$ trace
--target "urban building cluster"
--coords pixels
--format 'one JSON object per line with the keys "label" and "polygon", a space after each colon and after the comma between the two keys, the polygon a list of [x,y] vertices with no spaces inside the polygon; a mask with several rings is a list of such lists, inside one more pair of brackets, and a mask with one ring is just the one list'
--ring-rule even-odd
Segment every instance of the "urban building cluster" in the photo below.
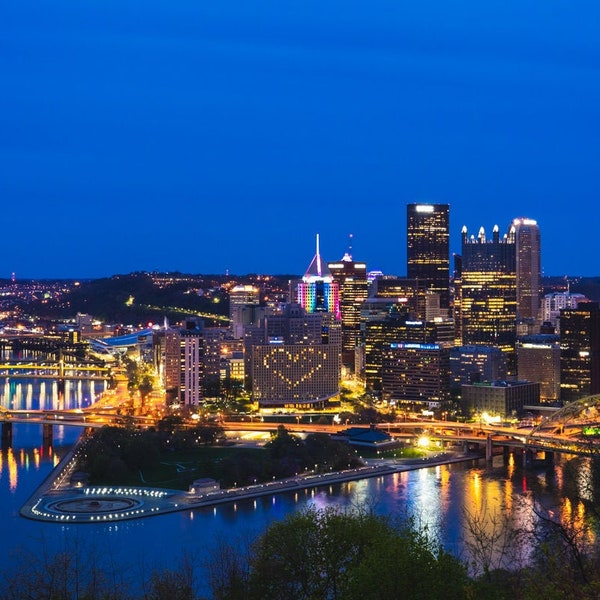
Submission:
{"label": "urban building cluster", "polygon": [[582,295],[563,291],[544,294],[541,285],[541,238],[536,220],[516,217],[503,232],[494,225],[490,237],[482,226],[475,235],[462,227],[460,255],[450,256],[450,207],[446,204],[408,204],[407,209],[407,261],[405,278],[368,271],[366,263],[353,259],[351,246],[339,261],[327,262],[322,258],[317,234],[315,254],[301,280],[289,279],[287,292],[269,296],[260,285],[236,285],[229,290],[229,325],[208,328],[200,318],[189,319],[175,327],[167,325],[148,331],[143,340],[162,380],[169,401],[186,407],[199,407],[226,385],[236,385],[248,390],[259,407],[306,409],[327,407],[338,399],[341,379],[355,378],[364,382],[366,392],[390,406],[412,411],[445,411],[459,398],[464,412],[516,417],[527,405],[564,403],[600,392],[600,307]]}

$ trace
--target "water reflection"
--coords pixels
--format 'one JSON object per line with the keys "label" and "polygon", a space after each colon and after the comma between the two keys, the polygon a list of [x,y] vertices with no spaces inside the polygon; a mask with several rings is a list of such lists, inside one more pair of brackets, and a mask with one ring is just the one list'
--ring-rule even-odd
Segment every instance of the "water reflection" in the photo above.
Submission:
{"label": "water reflection", "polygon": [[33,379],[16,379],[5,377],[0,379],[0,404],[5,408],[13,410],[49,410],[76,409],[85,408],[92,405],[107,388],[107,382],[95,380],[66,380],[64,384],[64,392],[60,390],[56,380]]}

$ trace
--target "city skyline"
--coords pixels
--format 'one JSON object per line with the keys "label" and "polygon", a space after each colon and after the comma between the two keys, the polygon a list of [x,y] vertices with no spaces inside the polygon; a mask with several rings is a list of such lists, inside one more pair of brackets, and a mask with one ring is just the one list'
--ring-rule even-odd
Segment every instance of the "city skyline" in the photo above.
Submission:
{"label": "city skyline", "polygon": [[417,203],[450,204],[450,253],[460,253],[461,227],[505,230],[515,217],[536,219],[542,236],[543,275],[598,276],[596,216],[600,185],[596,173],[600,128],[598,113],[600,82],[596,76],[600,50],[595,24],[600,16],[598,3],[534,6],[519,2],[450,4],[437,0],[415,5],[382,0],[368,7],[331,0],[293,5],[240,3],[228,0],[218,5],[184,2],[174,6],[161,0],[140,5],[132,0],[94,5],[61,0],[31,9],[25,2],[5,7],[0,27],[4,50],[0,59],[5,91],[0,98],[2,132],[0,181],[4,250],[0,263],[1,278],[95,278],[136,271],[179,271],[191,273],[302,273],[319,232],[324,261],[338,261],[348,250],[348,236],[353,233],[352,256],[372,269],[399,275],[406,274],[406,204]]}

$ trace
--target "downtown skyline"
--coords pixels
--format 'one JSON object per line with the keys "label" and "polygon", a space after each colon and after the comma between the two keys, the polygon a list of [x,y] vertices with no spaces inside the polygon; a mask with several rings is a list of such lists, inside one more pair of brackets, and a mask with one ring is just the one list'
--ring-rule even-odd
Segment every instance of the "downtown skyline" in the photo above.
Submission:
{"label": "downtown skyline", "polygon": [[293,5],[242,3],[228,0],[218,6],[186,1],[175,6],[159,0],[141,5],[134,0],[90,5],[61,0],[31,9],[26,2],[5,7],[0,32],[5,50],[0,58],[6,91],[1,98],[0,186],[4,249],[0,262],[0,276],[7,278],[95,278],[136,271],[179,271],[191,273],[302,273],[314,252],[314,236],[319,232],[324,260],[338,261],[347,250],[351,233],[353,258],[387,274],[406,275],[406,204],[414,203],[450,204],[450,253],[460,253],[460,231],[464,225],[475,235],[480,227],[505,231],[515,217],[528,217],[539,222],[544,275],[598,276],[597,206],[600,187],[596,172],[600,130],[598,118],[600,42],[596,34],[600,5],[586,1],[577,5],[463,2],[450,4],[434,0],[418,5],[381,0],[367,7],[334,1]]}

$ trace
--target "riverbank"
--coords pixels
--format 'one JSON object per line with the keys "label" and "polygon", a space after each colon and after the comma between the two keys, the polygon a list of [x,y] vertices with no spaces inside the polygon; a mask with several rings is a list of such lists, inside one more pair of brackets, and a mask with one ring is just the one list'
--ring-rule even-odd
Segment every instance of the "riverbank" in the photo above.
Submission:
{"label": "riverbank", "polygon": [[77,444],[44,481],[21,508],[20,513],[25,518],[42,521],[79,524],[88,523],[103,523],[135,519],[227,503],[287,492],[318,487],[451,463],[477,460],[477,455],[442,453],[419,459],[374,459],[367,461],[364,467],[324,474],[308,473],[276,481],[242,487],[211,491],[204,494],[154,488],[127,486],[96,486],[74,487],[70,482],[77,463],[77,454],[81,445]]}

